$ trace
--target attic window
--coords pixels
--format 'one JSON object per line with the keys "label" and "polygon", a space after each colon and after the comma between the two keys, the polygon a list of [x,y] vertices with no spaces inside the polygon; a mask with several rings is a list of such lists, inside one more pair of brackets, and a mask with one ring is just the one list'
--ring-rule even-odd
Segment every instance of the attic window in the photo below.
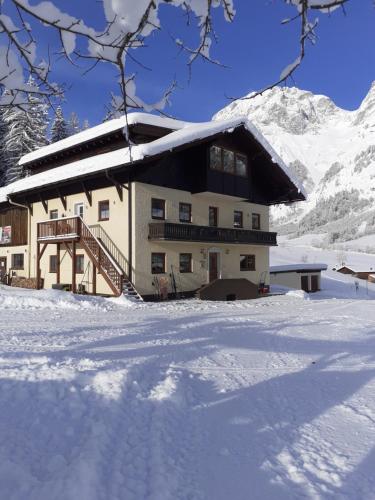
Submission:
{"label": "attic window", "polygon": [[247,159],[246,155],[226,149],[216,146],[211,146],[210,151],[210,169],[223,172],[230,174],[239,176],[243,177],[247,177]]}

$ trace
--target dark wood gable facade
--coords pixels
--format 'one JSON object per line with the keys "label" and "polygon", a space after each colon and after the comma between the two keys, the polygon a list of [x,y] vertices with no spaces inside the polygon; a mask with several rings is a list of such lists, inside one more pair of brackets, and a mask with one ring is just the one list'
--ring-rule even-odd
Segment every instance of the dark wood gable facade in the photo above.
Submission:
{"label": "dark wood gable facade", "polygon": [[7,207],[0,209],[0,247],[7,246],[11,246],[26,245],[28,242],[28,215],[26,209],[15,207]]}

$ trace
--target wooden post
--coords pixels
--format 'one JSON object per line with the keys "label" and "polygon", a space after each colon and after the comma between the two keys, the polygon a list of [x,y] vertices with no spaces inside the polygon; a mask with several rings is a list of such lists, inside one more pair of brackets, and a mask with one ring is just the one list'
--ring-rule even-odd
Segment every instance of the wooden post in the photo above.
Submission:
{"label": "wooden post", "polygon": [[76,293],[76,243],[73,239],[72,246],[72,292],[75,293]]}
{"label": "wooden post", "polygon": [[41,279],[40,264],[40,244],[41,243],[37,242],[37,247],[36,266],[36,281],[37,279],[36,288],[39,290],[41,288],[40,277]]}
{"label": "wooden post", "polygon": [[96,267],[94,263],[95,262],[92,262],[93,266],[93,275],[92,292],[95,296],[96,294]]}
{"label": "wooden post", "polygon": [[60,278],[61,280],[60,271],[60,243],[57,243],[57,255],[56,259],[57,261],[56,266],[57,264],[56,274],[56,278],[57,284],[60,284]]}

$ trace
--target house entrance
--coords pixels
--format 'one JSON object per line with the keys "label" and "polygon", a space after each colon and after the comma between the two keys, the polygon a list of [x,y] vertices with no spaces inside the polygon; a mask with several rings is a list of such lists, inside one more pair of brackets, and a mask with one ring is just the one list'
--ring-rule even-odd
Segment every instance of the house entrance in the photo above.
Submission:
{"label": "house entrance", "polygon": [[215,252],[209,252],[209,282],[211,282],[219,278],[219,253]]}
{"label": "house entrance", "polygon": [[7,257],[0,257],[0,282],[4,282],[6,273],[7,271]]}

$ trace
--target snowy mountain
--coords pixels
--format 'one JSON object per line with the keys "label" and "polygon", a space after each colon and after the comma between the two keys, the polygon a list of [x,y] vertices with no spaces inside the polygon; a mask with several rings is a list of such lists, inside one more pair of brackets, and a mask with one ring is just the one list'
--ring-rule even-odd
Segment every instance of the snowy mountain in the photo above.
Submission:
{"label": "snowy mountain", "polygon": [[239,114],[246,115],[265,135],[282,158],[302,181],[308,193],[308,201],[289,206],[282,206],[273,208],[273,225],[279,232],[294,235],[313,233],[323,233],[327,243],[350,240],[375,232],[375,81],[358,110],[350,111],[339,108],[330,98],[295,88],[275,88],[253,99],[235,101],[215,115],[214,119],[228,118]]}

